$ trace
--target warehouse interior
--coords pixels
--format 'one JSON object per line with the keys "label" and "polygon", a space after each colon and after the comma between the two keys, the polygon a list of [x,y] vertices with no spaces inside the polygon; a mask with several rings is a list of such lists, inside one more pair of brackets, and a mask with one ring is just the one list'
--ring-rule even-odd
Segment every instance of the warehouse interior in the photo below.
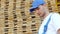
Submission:
{"label": "warehouse interior", "polygon": [[[38,34],[38,30],[43,20],[44,19],[42,19],[36,14],[35,13],[35,12],[30,13],[29,10],[31,6],[31,5],[34,0],[0,0],[0,34]],[[45,1],[50,12],[56,12],[60,13],[60,0],[45,0]]]}

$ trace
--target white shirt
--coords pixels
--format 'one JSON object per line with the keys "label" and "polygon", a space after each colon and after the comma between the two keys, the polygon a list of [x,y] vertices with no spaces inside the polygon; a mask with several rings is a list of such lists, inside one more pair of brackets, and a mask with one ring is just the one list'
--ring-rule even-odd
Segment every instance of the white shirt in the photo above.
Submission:
{"label": "white shirt", "polygon": [[50,16],[51,16],[51,19],[48,25],[47,31],[46,34],[57,34],[57,31],[60,27],[60,15],[57,13],[50,13],[44,20],[41,25],[38,32],[40,34],[42,34],[44,30],[44,26],[47,22]]}

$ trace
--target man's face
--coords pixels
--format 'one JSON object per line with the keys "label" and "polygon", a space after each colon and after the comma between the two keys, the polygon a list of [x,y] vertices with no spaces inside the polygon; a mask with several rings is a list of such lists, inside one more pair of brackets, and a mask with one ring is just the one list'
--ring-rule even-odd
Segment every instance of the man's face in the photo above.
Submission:
{"label": "man's face", "polygon": [[43,5],[40,5],[39,7],[35,9],[36,14],[37,14],[41,17],[43,17],[45,13],[44,10],[45,10]]}

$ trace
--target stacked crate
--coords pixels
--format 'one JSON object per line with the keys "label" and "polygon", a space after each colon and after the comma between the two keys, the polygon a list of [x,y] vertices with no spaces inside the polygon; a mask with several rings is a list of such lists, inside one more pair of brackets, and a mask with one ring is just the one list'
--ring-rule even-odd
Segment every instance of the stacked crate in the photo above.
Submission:
{"label": "stacked crate", "polygon": [[56,0],[56,4],[59,12],[60,14],[60,0]]}
{"label": "stacked crate", "polygon": [[0,34],[37,34],[39,26],[40,26],[41,22],[40,18],[38,17],[40,16],[36,16],[38,15],[34,13],[36,12],[30,13],[29,10],[31,6],[31,2],[32,4],[33,0],[0,0]]}
{"label": "stacked crate", "polygon": [[31,8],[31,2],[32,4],[33,0],[21,0],[22,3],[20,4],[23,6],[20,6],[24,8],[21,9],[21,12],[22,16],[21,14],[22,18],[21,16],[22,20],[21,23],[22,21],[22,28],[23,34],[37,34],[39,25],[40,25],[40,18],[37,17],[37,14],[36,16],[34,12],[32,13],[29,12],[30,6]]}
{"label": "stacked crate", "polygon": [[60,12],[57,10],[59,10],[57,6],[56,0],[45,0],[47,4],[47,6],[50,12]]}

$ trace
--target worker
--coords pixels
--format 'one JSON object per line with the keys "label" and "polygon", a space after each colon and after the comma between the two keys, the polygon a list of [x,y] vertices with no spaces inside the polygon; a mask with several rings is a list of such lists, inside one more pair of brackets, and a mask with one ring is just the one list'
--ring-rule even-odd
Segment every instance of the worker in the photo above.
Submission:
{"label": "worker", "polygon": [[34,0],[32,3],[32,7],[29,9],[31,13],[34,12],[38,15],[43,18],[43,20],[41,26],[39,26],[38,33],[39,34],[60,34],[60,15],[58,13],[52,12],[50,13],[47,6],[45,1],[43,0]]}

